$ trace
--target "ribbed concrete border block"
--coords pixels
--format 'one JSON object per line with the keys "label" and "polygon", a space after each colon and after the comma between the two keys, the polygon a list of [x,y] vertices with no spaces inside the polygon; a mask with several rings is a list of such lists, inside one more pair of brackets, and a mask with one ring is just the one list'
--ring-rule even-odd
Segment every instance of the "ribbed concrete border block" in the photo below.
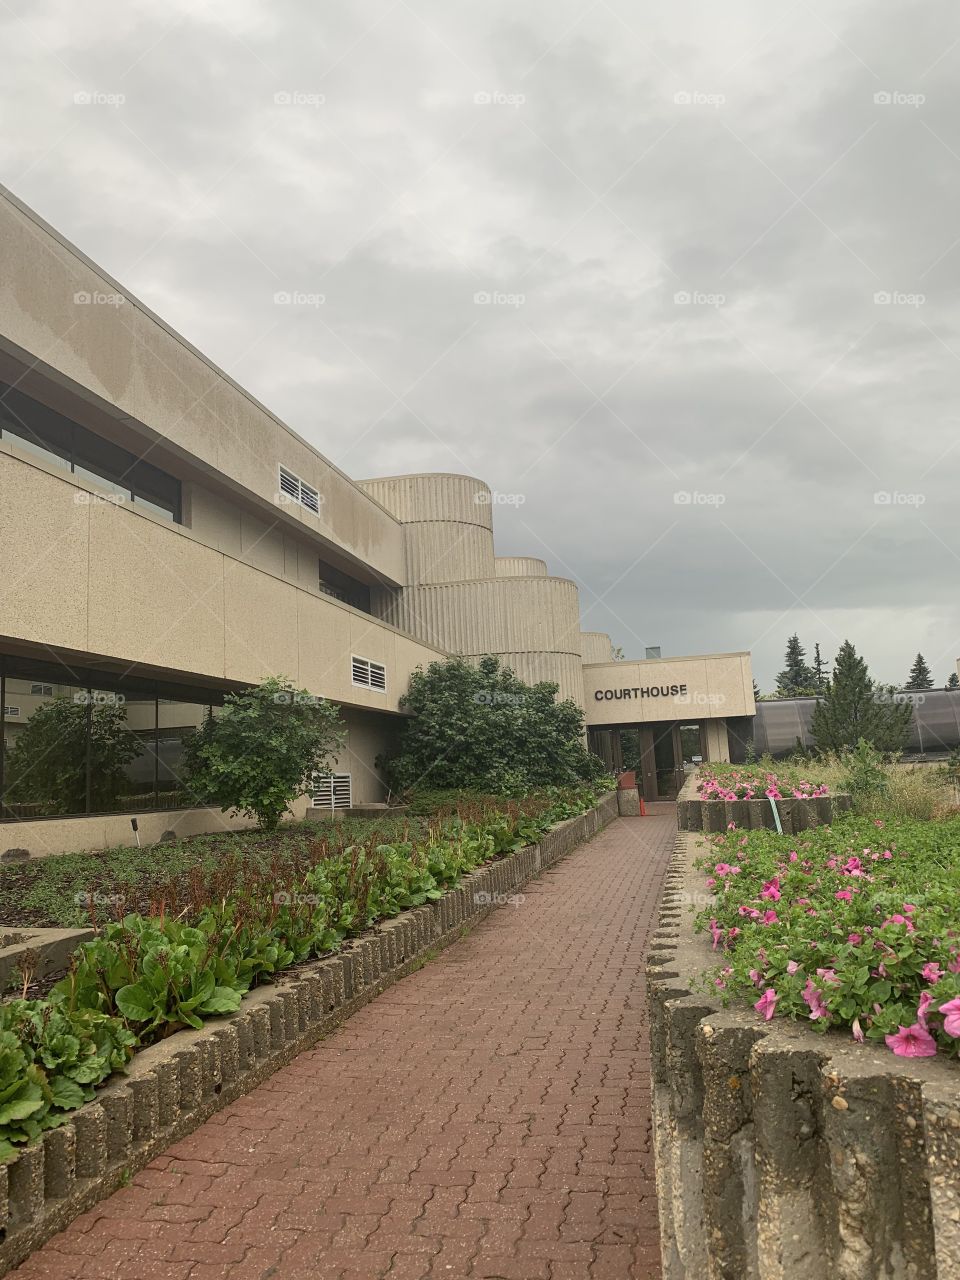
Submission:
{"label": "ribbed concrete border block", "polygon": [[780,1020],[762,1023],[746,1003],[725,1009],[701,993],[704,973],[718,963],[706,940],[693,931],[694,902],[702,902],[705,878],[691,866],[705,841],[694,833],[681,833],[665,879],[660,920],[648,953],[654,1141],[664,1280],[956,1280],[960,1275],[960,1068],[942,1061],[895,1059],[882,1045],[855,1045],[844,1033],[817,1034],[803,1024]]}
{"label": "ribbed concrete border block", "polygon": [[479,869],[435,902],[403,913],[350,943],[342,952],[283,974],[275,986],[261,986],[247,995],[238,1013],[178,1034],[137,1054],[125,1075],[112,1080],[62,1126],[0,1168],[0,1276],[80,1214],[113,1191],[167,1147],[193,1131],[211,1115],[254,1088],[396,981],[419,968],[435,951],[460,939],[465,928],[483,919],[502,900],[617,816],[617,795],[611,791],[589,813],[562,823],[544,836],[542,845],[526,847]]}

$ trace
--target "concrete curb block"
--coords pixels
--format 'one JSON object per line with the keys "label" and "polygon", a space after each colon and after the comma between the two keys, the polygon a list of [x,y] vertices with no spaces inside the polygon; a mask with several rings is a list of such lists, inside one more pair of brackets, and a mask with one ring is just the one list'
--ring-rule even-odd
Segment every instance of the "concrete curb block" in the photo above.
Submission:
{"label": "concrete curb block", "polygon": [[960,1275],[960,1068],[941,1061],[898,1059],[874,1044],[858,1046],[841,1033],[820,1035],[793,1021],[760,1022],[748,1005],[728,1008],[696,990],[698,977],[718,963],[705,938],[693,932],[693,903],[703,900],[703,876],[691,866],[704,841],[691,834],[679,834],[664,886],[659,924],[647,960],[653,1089],[653,1124],[664,1280],[956,1280]]}
{"label": "concrete curb block", "polygon": [[[772,807],[768,799],[730,801],[683,798],[677,800],[677,824],[680,831],[723,832],[732,823],[743,829],[777,829]],[[836,817],[851,809],[852,801],[850,795],[838,794],[833,796],[805,799],[785,798],[776,802],[783,832],[787,834],[796,834],[818,825],[830,825]]]}
{"label": "concrete curb block", "polygon": [[0,1277],[8,1272],[54,1234],[127,1181],[130,1175],[321,1039],[399,979],[421,968],[436,952],[461,938],[465,926],[478,923],[515,890],[551,867],[618,816],[616,792],[602,796],[596,807],[551,829],[539,842],[478,868],[438,900],[381,923],[342,952],[300,967],[271,986],[260,986],[246,996],[237,1014],[207,1021],[202,1029],[185,1031],[136,1053],[125,1075],[111,1081],[61,1127],[46,1132],[40,1142],[19,1152],[0,1172]]}

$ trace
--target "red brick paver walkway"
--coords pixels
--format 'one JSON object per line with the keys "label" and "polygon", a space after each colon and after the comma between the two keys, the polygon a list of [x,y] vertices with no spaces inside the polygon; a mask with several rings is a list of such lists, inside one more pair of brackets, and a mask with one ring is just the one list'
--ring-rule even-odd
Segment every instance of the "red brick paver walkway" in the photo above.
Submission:
{"label": "red brick paver walkway", "polygon": [[26,1261],[16,1273],[20,1280],[301,1280],[419,1280],[424,1277],[481,1280],[644,1280],[660,1276],[650,1130],[647,1022],[642,960],[675,830],[673,805],[657,805],[647,818],[621,819],[525,889],[522,904],[499,908],[472,933],[358,1012],[342,1028],[178,1143]]}

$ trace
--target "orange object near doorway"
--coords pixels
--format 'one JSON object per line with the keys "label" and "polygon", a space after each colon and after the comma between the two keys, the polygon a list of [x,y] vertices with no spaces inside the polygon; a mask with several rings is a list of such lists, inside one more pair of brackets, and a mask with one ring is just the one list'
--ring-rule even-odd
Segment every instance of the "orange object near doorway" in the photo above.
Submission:
{"label": "orange object near doorway", "polygon": [[640,812],[640,816],[647,816],[646,811],[644,798],[641,794],[639,798]]}

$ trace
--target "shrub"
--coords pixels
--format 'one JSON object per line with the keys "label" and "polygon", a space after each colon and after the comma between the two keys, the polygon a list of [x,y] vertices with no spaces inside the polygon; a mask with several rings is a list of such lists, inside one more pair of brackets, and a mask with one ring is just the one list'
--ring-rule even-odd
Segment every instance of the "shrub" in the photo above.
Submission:
{"label": "shrub", "polygon": [[725,997],[745,996],[768,1021],[775,1014],[806,1018],[821,1032],[831,1027],[850,1027],[855,1040],[883,1040],[900,1056],[932,1056],[939,1051],[954,1059],[960,1052],[960,864],[960,819],[936,823],[847,817],[835,824],[787,838],[763,831],[731,831],[713,839],[710,853],[697,864],[709,873],[707,884],[716,894],[715,905],[698,915],[698,927],[710,930],[715,949],[722,948],[725,962],[712,980]]}
{"label": "shrub", "polygon": [[396,749],[381,761],[391,788],[402,793],[415,788],[472,790],[517,797],[544,785],[570,786],[602,776],[605,766],[583,745],[583,711],[570,700],[556,701],[557,685],[545,682],[529,686],[489,655],[474,666],[458,658],[433,663],[413,674],[402,705],[414,715],[404,724]]}
{"label": "shrub", "polygon": [[182,769],[185,779],[200,801],[256,817],[267,831],[274,829],[294,798],[308,790],[315,773],[330,772],[344,736],[336,705],[294,687],[287,680],[271,677],[255,688],[225,697],[222,715],[208,717],[199,731],[184,741]]}

